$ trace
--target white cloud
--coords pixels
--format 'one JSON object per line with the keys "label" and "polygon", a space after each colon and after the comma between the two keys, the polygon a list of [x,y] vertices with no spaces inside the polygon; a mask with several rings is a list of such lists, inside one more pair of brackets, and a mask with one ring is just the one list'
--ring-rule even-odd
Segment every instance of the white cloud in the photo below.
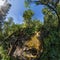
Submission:
{"label": "white cloud", "polygon": [[3,6],[6,1],[7,0],[0,0],[0,6]]}

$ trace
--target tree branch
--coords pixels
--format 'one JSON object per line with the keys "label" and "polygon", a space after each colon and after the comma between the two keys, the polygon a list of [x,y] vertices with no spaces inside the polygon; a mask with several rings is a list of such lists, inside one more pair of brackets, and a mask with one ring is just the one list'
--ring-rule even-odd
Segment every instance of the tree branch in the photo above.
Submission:
{"label": "tree branch", "polygon": [[44,5],[51,9],[56,13],[58,20],[58,29],[60,25],[60,19],[57,9],[56,11],[57,4],[58,4],[60,0],[57,0],[56,3],[56,5],[54,6],[52,6],[48,3],[44,3],[40,1],[31,1],[32,3],[36,3],[37,5],[41,5],[39,4]]}

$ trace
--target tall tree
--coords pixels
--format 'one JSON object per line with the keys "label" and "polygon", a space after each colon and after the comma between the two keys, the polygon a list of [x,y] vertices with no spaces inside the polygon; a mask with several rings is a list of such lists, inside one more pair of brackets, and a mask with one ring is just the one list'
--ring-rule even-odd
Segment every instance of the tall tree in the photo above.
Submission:
{"label": "tall tree", "polygon": [[32,17],[34,14],[34,12],[30,9],[27,10],[23,13],[24,21],[26,25],[26,26],[30,27]]}
{"label": "tall tree", "polygon": [[53,13],[54,11],[57,16],[58,18],[58,28],[60,29],[59,25],[60,27],[60,11],[59,13],[60,7],[59,8],[60,4],[60,0],[25,0],[29,3],[34,3],[38,5],[43,5],[47,6],[50,10],[52,10]]}
{"label": "tall tree", "polygon": [[49,10],[46,6],[42,11],[44,15],[44,25],[48,30],[49,26],[51,28],[55,27],[56,29],[58,25],[58,19],[55,13],[53,12],[50,11],[52,10]]}
{"label": "tall tree", "polygon": [[[60,0],[27,0],[29,5],[29,3],[34,3],[38,5],[44,5],[48,7],[43,9],[44,19],[44,27],[42,29],[42,35],[41,36],[43,40],[44,38],[43,42],[44,40],[44,48],[45,48],[43,53],[41,57],[40,56],[39,60],[60,60],[60,50],[59,52],[60,48],[59,45],[60,45],[59,41],[60,43],[60,26],[59,28],[60,24]],[[57,25],[58,23],[58,27]],[[56,27],[54,28],[52,27]],[[57,27],[57,30],[56,28]]]}

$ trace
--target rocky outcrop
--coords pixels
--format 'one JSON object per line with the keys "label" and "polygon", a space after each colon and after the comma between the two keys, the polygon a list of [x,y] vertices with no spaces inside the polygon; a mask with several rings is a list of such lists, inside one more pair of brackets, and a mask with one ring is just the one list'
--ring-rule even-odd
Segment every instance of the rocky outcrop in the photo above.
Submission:
{"label": "rocky outcrop", "polygon": [[[17,35],[18,37],[15,37],[16,40],[10,40],[13,41],[12,44],[10,44],[9,52],[8,55],[12,56],[20,60],[32,60],[32,59],[34,60],[39,57],[43,51],[43,43],[42,43],[42,40],[40,40],[40,32],[37,32],[32,35],[27,37],[27,35],[24,32],[26,31],[20,31],[20,33]],[[16,35],[15,36],[16,36]],[[12,38],[12,37],[11,38]]]}

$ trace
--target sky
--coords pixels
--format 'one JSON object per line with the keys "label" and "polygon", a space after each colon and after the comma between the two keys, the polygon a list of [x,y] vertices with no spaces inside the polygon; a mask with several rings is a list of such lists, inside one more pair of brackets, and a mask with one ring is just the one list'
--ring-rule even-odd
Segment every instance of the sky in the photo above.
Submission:
{"label": "sky", "polygon": [[[23,18],[23,14],[26,9],[26,7],[24,5],[24,0],[9,0],[9,3],[12,5],[8,13],[7,18],[9,17],[13,17],[15,23],[19,24],[22,23],[24,19]],[[34,18],[39,19],[42,23],[43,21],[43,16],[42,12],[43,6],[39,6],[41,5],[37,6],[34,4],[32,5],[31,6],[32,11],[34,11]]]}
{"label": "sky", "polygon": [[2,6],[3,5],[5,1],[0,0],[0,6]]}

